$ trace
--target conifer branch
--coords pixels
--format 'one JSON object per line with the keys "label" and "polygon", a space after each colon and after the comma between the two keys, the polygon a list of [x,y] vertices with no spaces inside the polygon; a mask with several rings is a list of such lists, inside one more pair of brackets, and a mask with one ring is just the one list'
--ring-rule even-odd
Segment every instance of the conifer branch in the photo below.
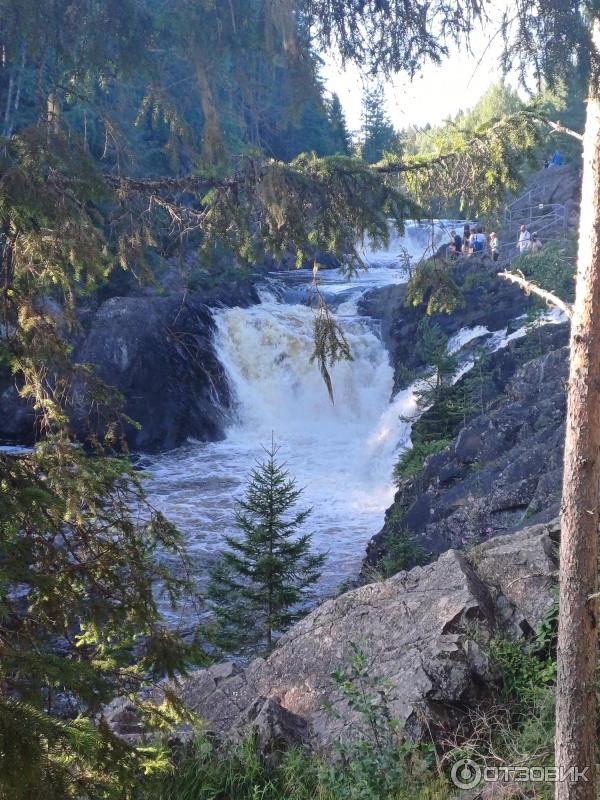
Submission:
{"label": "conifer branch", "polygon": [[[354,173],[353,167],[360,165],[374,173],[382,175],[397,175],[408,172],[428,170],[451,159],[456,159],[463,152],[469,152],[477,145],[485,144],[488,140],[520,123],[537,124],[544,124],[559,132],[581,139],[581,135],[532,111],[526,110],[508,116],[491,124],[483,131],[464,141],[459,151],[455,149],[436,155],[417,157],[413,160],[397,157],[388,157],[383,161],[373,165],[365,165],[355,159],[348,158],[324,157],[314,159],[313,165],[327,163],[337,174],[351,177]],[[117,191],[126,191],[153,194],[165,192],[172,193],[193,193],[204,192],[214,189],[236,189],[248,184],[251,178],[254,183],[259,183],[267,174],[270,168],[290,166],[273,160],[257,161],[252,159],[252,171],[245,172],[240,171],[223,178],[188,175],[177,178],[165,177],[149,179],[142,179],[125,176],[105,175],[104,180],[108,187]]]}

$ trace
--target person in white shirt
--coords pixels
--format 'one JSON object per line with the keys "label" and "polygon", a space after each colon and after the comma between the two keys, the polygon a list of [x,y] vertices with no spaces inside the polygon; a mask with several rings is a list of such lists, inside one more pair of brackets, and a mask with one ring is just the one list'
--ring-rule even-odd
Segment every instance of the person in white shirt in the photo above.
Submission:
{"label": "person in white shirt", "polygon": [[522,254],[528,250],[531,236],[525,224],[520,226],[519,236],[517,244],[517,249],[520,254]]}
{"label": "person in white shirt", "polygon": [[481,226],[476,227],[478,228],[471,228],[472,233],[469,238],[469,251],[471,255],[478,254],[482,254],[485,249],[487,242],[486,237]]}

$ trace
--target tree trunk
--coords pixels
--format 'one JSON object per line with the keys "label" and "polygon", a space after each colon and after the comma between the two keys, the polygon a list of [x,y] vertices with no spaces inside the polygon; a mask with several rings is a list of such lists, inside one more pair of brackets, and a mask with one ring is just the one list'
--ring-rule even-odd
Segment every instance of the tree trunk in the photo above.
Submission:
{"label": "tree trunk", "polygon": [[[576,291],[571,330],[570,360],[561,517],[560,574],[560,605],[558,634],[555,763],[560,772],[555,791],[556,800],[594,800],[596,776],[596,699],[595,678],[597,653],[596,600],[588,599],[597,589],[597,537],[600,472],[600,102],[592,81],[588,102],[584,146],[584,164]],[[594,24],[594,41],[597,48],[600,44],[600,21]],[[567,771],[576,767],[588,780]]]}
{"label": "tree trunk", "polygon": [[8,130],[11,108],[13,100],[14,76],[11,68],[6,101],[5,108],[3,129],[2,136],[7,136],[6,131]]}
{"label": "tree trunk", "polygon": [[16,90],[13,105],[12,113],[7,123],[7,126],[4,134],[6,138],[11,138],[19,109],[25,66],[25,47],[22,45],[21,52],[21,61],[16,84]]}

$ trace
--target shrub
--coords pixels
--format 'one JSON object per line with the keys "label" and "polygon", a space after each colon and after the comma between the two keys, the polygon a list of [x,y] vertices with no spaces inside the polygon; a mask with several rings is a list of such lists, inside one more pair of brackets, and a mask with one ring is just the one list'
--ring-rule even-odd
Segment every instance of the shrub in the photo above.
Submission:
{"label": "shrub", "polygon": [[427,553],[415,536],[404,530],[397,532],[387,531],[384,536],[383,541],[385,552],[380,564],[380,571],[386,579],[400,571],[410,569],[415,566],[424,564],[427,560]]}
{"label": "shrub", "polygon": [[[538,253],[526,252],[515,259],[512,264],[512,268],[521,270],[525,276],[543,288],[558,295],[562,299],[568,302],[573,302],[575,285],[574,279],[576,250],[576,236],[571,236],[565,241],[556,240],[548,242]],[[543,301],[536,299],[536,304],[546,309],[546,306]]]}

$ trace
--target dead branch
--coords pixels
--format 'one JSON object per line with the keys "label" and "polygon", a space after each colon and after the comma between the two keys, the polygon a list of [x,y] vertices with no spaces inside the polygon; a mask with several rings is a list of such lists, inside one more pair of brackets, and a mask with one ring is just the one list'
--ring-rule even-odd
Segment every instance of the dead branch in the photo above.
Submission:
{"label": "dead branch", "polygon": [[564,134],[572,137],[580,141],[583,141],[583,135],[571,129],[564,126],[559,122],[556,123],[552,121],[545,119],[543,122],[555,132]]}
{"label": "dead branch", "polygon": [[541,288],[531,281],[527,280],[521,271],[517,274],[512,272],[504,271],[498,273],[498,276],[504,279],[516,284],[522,288],[527,295],[534,294],[545,300],[548,304],[558,308],[571,320],[573,313],[572,306],[550,292]]}

